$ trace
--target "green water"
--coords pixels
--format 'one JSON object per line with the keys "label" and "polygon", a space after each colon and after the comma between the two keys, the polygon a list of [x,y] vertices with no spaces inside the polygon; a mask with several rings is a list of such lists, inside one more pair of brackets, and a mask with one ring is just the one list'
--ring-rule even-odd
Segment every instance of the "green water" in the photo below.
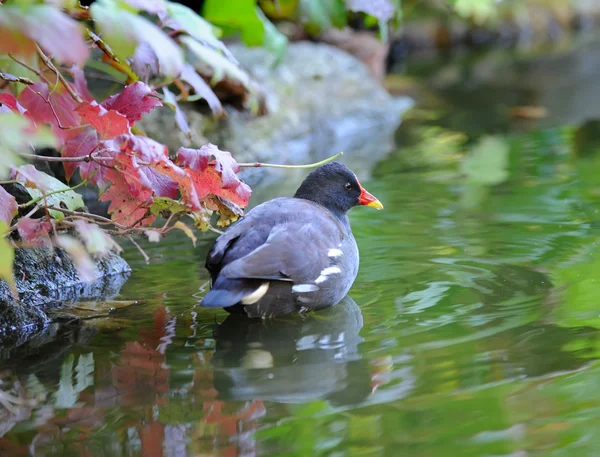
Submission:
{"label": "green water", "polygon": [[[208,276],[201,265],[212,240],[204,236],[194,250],[186,239],[175,237],[145,247],[153,262],[146,266],[135,249],[125,253],[134,270],[118,296],[98,306],[84,326],[64,325],[34,345],[4,355],[5,382],[19,380],[22,391],[35,398],[34,405],[15,405],[11,413],[0,409],[0,456],[150,456],[363,456],[591,456],[600,453],[600,362],[600,251],[600,129],[595,124],[517,128],[509,122],[496,129],[494,139],[480,138],[479,127],[452,119],[442,91],[430,109],[416,111],[398,133],[399,150],[374,167],[372,181],[362,183],[386,205],[381,213],[364,208],[352,210],[351,221],[361,254],[361,269],[349,300],[325,312],[273,321],[249,323],[226,319],[227,314],[196,307]],[[476,107],[452,101],[465,119],[477,119]],[[464,156],[476,157],[464,166]]]}

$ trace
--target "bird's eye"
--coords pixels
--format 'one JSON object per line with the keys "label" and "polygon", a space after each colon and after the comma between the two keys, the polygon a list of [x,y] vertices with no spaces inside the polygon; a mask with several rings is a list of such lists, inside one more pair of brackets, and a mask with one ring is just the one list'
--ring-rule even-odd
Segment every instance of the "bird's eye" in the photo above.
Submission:
{"label": "bird's eye", "polygon": [[351,183],[346,183],[344,186],[345,190],[348,191],[352,188],[352,187]]}

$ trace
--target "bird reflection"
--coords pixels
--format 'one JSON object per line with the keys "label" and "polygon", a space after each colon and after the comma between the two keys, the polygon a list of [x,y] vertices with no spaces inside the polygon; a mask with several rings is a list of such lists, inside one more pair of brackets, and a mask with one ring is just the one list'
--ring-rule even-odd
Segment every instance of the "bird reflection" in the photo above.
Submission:
{"label": "bird reflection", "polygon": [[348,404],[360,402],[370,394],[372,387],[368,362],[361,359],[358,346],[362,339],[359,334],[364,322],[358,305],[349,297],[335,306],[309,315],[266,320],[252,320],[236,314],[231,315],[215,330],[216,350],[212,358],[215,386],[221,399],[242,400],[258,399],[282,402],[304,402],[320,399],[327,399],[334,404]]}

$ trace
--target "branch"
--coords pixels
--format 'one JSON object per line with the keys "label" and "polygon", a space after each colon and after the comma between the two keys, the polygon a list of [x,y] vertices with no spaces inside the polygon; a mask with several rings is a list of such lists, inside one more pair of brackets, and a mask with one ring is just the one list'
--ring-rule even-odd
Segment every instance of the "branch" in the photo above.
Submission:
{"label": "branch", "polygon": [[88,155],[80,157],[61,157],[45,156],[27,153],[19,153],[20,156],[36,160],[51,162],[82,162],[101,161],[114,160],[114,157],[101,157]]}
{"label": "branch", "polygon": [[255,162],[257,163],[238,163],[238,167],[252,167],[257,168],[261,167],[278,168],[295,169],[299,169],[312,168],[320,166],[330,162],[342,156],[344,152],[340,152],[330,157],[316,163],[301,165],[292,165],[274,164]]}
{"label": "branch", "polygon": [[139,81],[139,77],[128,64],[123,62],[115,55],[110,47],[97,35],[91,31],[92,30],[87,29],[87,33],[88,37],[105,55],[109,62],[109,65],[118,71],[125,74],[127,77],[127,84],[130,84],[134,82]]}
{"label": "branch", "polygon": [[129,235],[127,237],[135,247],[136,247],[143,257],[147,265],[148,264],[150,263],[150,259],[148,256],[139,244]]}
{"label": "branch", "polygon": [[0,72],[0,79],[1,79],[8,82],[12,82],[21,83],[27,85],[33,85],[34,83],[33,81],[28,78],[24,77],[20,77],[5,73]]}
{"label": "branch", "polygon": [[46,77],[40,71],[35,69],[24,62],[16,58],[13,54],[9,53],[9,57],[14,61],[20,65],[24,67],[35,74],[43,81],[47,83],[48,83],[48,81]]}
{"label": "branch", "polygon": [[54,65],[46,54],[42,50],[36,43],[36,49],[39,56],[44,64],[51,70],[56,73],[61,82],[74,100],[78,103],[82,103],[83,101],[66,80],[64,77]]}

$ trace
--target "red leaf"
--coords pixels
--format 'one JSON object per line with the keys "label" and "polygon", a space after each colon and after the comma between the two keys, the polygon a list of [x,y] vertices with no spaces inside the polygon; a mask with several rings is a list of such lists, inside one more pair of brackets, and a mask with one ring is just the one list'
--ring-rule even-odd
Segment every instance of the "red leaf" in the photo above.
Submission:
{"label": "red leaf", "polygon": [[[189,178],[180,182],[180,187],[184,201],[198,211],[201,207],[198,201],[212,195],[221,197],[242,207],[246,207],[252,190],[246,184],[240,181],[236,173],[239,169],[237,162],[232,158],[230,153],[226,151],[220,151],[215,145],[209,144],[199,149],[180,148],[177,152],[177,163],[185,168]],[[209,160],[212,156],[216,159],[214,166],[210,166]]]}
{"label": "red leaf", "polygon": [[[93,152],[100,156],[98,131],[89,128],[65,143],[61,151],[61,156],[66,158],[83,157],[89,156]],[[63,162],[66,180],[70,180],[75,171],[79,168],[82,179],[89,180],[93,172],[96,171],[92,182],[102,188],[106,184],[103,180],[103,173],[106,168],[93,161],[87,162]],[[102,162],[107,165],[109,163]]]}
{"label": "red leaf", "polygon": [[101,201],[111,201],[108,211],[111,216],[112,220],[126,226],[134,226],[132,225],[142,226],[151,225],[155,218],[151,215],[146,217],[150,204],[139,198],[133,197],[130,186],[123,177],[124,175],[115,172],[111,177],[112,184],[106,192],[104,192],[100,198]]}
{"label": "red leaf", "polygon": [[183,201],[197,211],[203,209],[199,201],[212,195],[220,197],[241,207],[247,206],[249,198],[251,194],[251,189],[246,184],[241,182],[236,189],[228,189],[223,187],[221,177],[214,167],[208,167],[204,172],[198,172],[191,170],[187,170],[187,177],[180,181],[180,187]]}
{"label": "red leaf", "polygon": [[217,146],[210,143],[203,146],[199,149],[180,148],[177,152],[177,162],[181,165],[190,168],[195,171],[203,171],[206,166],[206,160],[212,156],[215,158],[215,168],[222,176],[223,187],[230,189],[236,189],[241,182],[236,174],[241,169],[229,151],[220,151]]}
{"label": "red leaf", "polygon": [[90,102],[84,102],[77,107],[77,112],[91,125],[95,128],[103,139],[109,139],[129,132],[129,122],[124,115],[112,109],[107,109],[95,101]]}
{"label": "red leaf", "polygon": [[160,66],[158,58],[156,54],[150,46],[145,42],[141,42],[137,47],[131,59],[131,67],[140,78],[141,79],[147,82],[151,76],[159,74]]}
{"label": "red leaf", "polygon": [[13,218],[18,212],[18,205],[15,198],[10,194],[0,185],[0,222],[4,222],[9,227]]}
{"label": "red leaf", "polygon": [[223,111],[223,108],[220,101],[211,88],[190,64],[186,64],[181,72],[180,79],[188,83],[193,88],[196,93],[205,99],[215,116],[222,115]]}
{"label": "red leaf", "polygon": [[49,237],[52,227],[51,223],[49,221],[42,219],[33,219],[29,217],[24,217],[19,219],[16,225],[20,236],[23,240],[35,246],[47,246],[51,245],[51,241]]}
{"label": "red leaf", "polygon": [[[51,95],[48,87],[46,83],[39,82],[24,89],[18,98],[19,103],[27,110],[36,123],[46,123],[51,125],[55,133],[63,143],[81,132],[77,129],[63,129],[69,127],[75,127],[81,125],[81,120],[76,111],[78,104],[62,87],[57,88]],[[50,107],[49,103],[51,103],[54,110]],[[63,128],[61,130],[58,120]]]}
{"label": "red leaf", "polygon": [[52,57],[62,63],[75,63],[83,65],[89,56],[89,49],[83,37],[83,27],[59,9],[49,5],[35,5],[25,8],[3,6],[0,18],[0,52],[5,54],[9,52],[24,55],[30,55],[35,53],[35,41]]}
{"label": "red leaf", "polygon": [[141,119],[142,114],[151,112],[157,106],[163,105],[156,96],[156,94],[149,86],[139,81],[125,87],[121,93],[110,97],[102,103],[103,107],[109,110],[115,110],[122,114],[132,123]]}
{"label": "red leaf", "polygon": [[0,93],[0,104],[7,107],[12,111],[25,116],[31,119],[31,115],[27,111],[17,100],[14,96],[8,93]]}
{"label": "red leaf", "polygon": [[95,99],[89,92],[86,78],[84,72],[81,68],[74,64],[69,71],[73,78],[73,83],[71,83],[71,86],[75,91],[82,99],[86,101],[91,101]]}
{"label": "red leaf", "polygon": [[[114,148],[134,155],[128,156],[121,154],[116,157],[117,161],[116,166],[126,170],[125,180],[129,182],[134,179],[147,188],[153,191],[156,196],[163,197],[176,198],[178,191],[177,181],[185,176],[185,172],[171,161],[168,156],[168,149],[163,145],[149,138],[132,135],[122,135],[113,141]],[[140,166],[138,159],[148,165]],[[126,162],[127,157],[131,157],[130,162]]]}
{"label": "red leaf", "polygon": [[191,138],[190,128],[187,122],[186,114],[181,110],[173,93],[169,91],[165,86],[163,89],[165,103],[170,105],[174,108],[175,112],[175,120],[177,125],[181,131]]}

